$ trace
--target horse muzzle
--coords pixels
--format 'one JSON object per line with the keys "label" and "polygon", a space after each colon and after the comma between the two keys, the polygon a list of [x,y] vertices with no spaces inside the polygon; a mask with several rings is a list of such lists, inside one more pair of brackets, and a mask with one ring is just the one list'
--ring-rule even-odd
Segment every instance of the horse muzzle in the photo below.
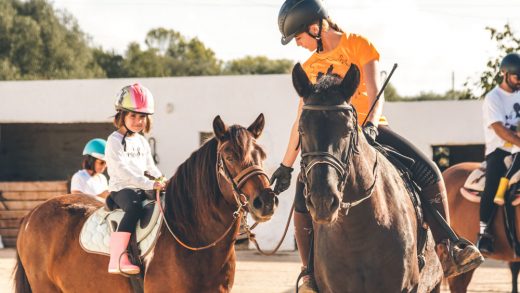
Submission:
{"label": "horse muzzle", "polygon": [[338,195],[334,193],[318,193],[310,192],[306,199],[306,204],[313,219],[316,223],[321,224],[325,224],[332,223],[336,221],[338,217],[340,203],[340,199]]}
{"label": "horse muzzle", "polygon": [[250,208],[250,213],[256,222],[257,221],[262,222],[270,220],[279,202],[278,198],[274,192],[271,188],[266,188],[261,191],[259,195],[255,197]]}

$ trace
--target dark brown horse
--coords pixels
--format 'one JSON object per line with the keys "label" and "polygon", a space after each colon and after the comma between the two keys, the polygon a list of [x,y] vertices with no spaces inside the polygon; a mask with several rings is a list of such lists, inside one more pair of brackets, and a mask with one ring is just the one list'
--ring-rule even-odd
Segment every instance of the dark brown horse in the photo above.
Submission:
{"label": "dark brown horse", "polygon": [[[165,219],[178,237],[190,246],[203,246],[225,235],[214,247],[199,251],[188,250],[176,242],[164,224],[152,256],[146,259],[147,266],[144,278],[144,292],[229,292],[233,285],[235,269],[235,257],[234,242],[239,230],[240,220],[234,221],[239,201],[257,221],[268,221],[274,213],[277,200],[262,169],[262,163],[266,155],[256,141],[264,128],[264,118],[262,114],[247,129],[237,125],[227,127],[218,115],[212,124],[215,136],[196,151],[180,166],[166,187]],[[80,230],[87,217],[102,204],[81,196],[67,195],[52,199],[37,207],[22,220],[17,242],[18,261],[15,276],[16,292],[131,292],[128,279],[119,275],[107,274],[108,257],[86,253],[80,246],[78,241]],[[233,192],[232,180],[241,189],[237,192]],[[231,226],[230,234],[225,232]]]}
{"label": "dark brown horse", "polygon": [[312,85],[299,63],[293,70],[293,83],[304,104],[299,123],[301,139],[302,172],[301,178],[305,185],[306,204],[313,218],[315,234],[314,275],[320,292],[350,292],[354,293],[371,292],[439,292],[442,275],[442,270],[434,249],[433,238],[429,232],[424,255],[426,263],[423,269],[419,269],[417,248],[418,234],[418,223],[413,205],[404,183],[394,166],[383,156],[370,146],[358,128],[356,112],[349,102],[359,83],[359,69],[353,64],[343,79],[334,74],[321,75],[316,83]]}
{"label": "dark brown horse", "polygon": [[[471,202],[463,197],[460,191],[469,175],[473,171],[480,167],[480,163],[471,162],[454,165],[443,172],[443,176],[446,186],[450,213],[451,225],[456,233],[474,243],[476,242],[479,231],[479,215],[480,207],[479,203]],[[520,262],[520,258],[515,255],[514,251],[508,242],[505,230],[504,215],[504,208],[499,208],[496,213],[493,229],[495,240],[494,244],[495,252],[487,257],[495,259],[509,262],[512,273],[513,281],[513,288],[512,292],[517,293],[517,278],[519,270],[519,265],[515,262]],[[452,293],[465,293],[475,271],[473,270],[452,278],[448,279],[449,286]],[[520,221],[517,216],[516,223],[516,227],[520,227]],[[516,214],[520,215],[520,207],[516,207]]]}

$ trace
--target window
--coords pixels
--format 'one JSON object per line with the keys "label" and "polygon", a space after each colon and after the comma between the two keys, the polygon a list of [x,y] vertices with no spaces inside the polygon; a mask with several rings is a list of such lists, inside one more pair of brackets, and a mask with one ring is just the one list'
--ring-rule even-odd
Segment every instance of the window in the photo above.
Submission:
{"label": "window", "polygon": [[459,163],[466,162],[480,162],[484,161],[484,157],[485,147],[483,144],[477,144],[473,145],[436,145],[432,146],[433,155],[433,159],[442,172],[449,167]]}

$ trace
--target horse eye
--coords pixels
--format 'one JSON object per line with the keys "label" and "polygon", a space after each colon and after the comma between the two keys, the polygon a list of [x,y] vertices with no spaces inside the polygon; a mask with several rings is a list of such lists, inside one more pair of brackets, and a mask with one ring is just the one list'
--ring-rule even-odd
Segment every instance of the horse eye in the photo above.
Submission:
{"label": "horse eye", "polygon": [[227,155],[226,160],[232,162],[234,160],[232,156],[228,156]]}

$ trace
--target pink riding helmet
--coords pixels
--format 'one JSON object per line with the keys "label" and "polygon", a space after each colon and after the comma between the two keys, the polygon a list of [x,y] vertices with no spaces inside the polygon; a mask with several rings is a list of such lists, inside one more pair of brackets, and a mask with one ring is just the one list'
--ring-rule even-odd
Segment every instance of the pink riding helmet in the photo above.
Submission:
{"label": "pink riding helmet", "polygon": [[145,87],[138,83],[123,87],[118,93],[116,97],[115,107],[116,111],[124,110],[134,112],[146,114],[154,114],[154,99],[152,93]]}

